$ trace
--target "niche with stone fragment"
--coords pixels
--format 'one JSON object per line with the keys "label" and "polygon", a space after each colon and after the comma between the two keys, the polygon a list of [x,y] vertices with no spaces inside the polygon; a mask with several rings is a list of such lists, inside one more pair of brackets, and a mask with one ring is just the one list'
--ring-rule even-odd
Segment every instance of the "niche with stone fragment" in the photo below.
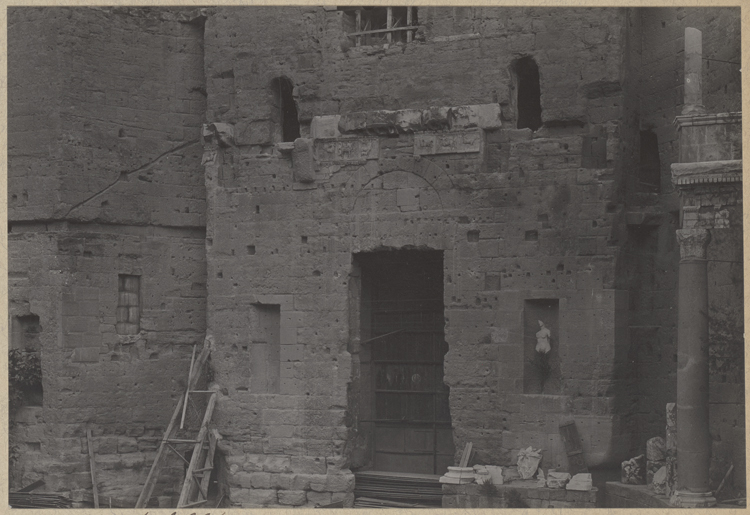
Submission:
{"label": "niche with stone fragment", "polygon": [[524,302],[524,359],[523,374],[524,394],[557,394],[561,393],[559,338],[559,299],[529,299]]}

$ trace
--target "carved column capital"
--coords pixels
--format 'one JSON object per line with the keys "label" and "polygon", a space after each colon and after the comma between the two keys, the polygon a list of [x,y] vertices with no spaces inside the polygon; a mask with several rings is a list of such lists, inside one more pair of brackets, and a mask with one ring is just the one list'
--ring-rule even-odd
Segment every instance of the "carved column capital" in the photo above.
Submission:
{"label": "carved column capital", "polygon": [[696,259],[706,259],[706,252],[708,244],[710,241],[710,234],[707,229],[693,228],[688,229],[678,229],[676,232],[677,240],[680,246],[680,252],[681,260]]}

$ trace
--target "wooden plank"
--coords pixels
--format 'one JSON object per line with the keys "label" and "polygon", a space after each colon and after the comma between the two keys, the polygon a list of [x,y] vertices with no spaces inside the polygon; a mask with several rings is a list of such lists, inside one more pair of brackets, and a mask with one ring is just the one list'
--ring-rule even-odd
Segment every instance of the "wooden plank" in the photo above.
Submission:
{"label": "wooden plank", "polygon": [[[407,26],[411,26],[413,21],[412,18],[413,16],[412,7],[407,7],[407,17],[406,24]],[[413,34],[410,30],[407,33],[407,43],[412,42]]]}
{"label": "wooden plank", "polygon": [[98,509],[99,505],[98,490],[96,478],[95,463],[93,447],[92,440],[92,434],[90,429],[87,429],[87,439],[88,449],[90,464],[90,470],[92,481],[93,488],[93,492],[94,508]]}
{"label": "wooden plank", "polygon": [[177,420],[181,412],[182,406],[185,398],[184,394],[182,394],[173,413],[172,417],[166,430],[147,478],[143,489],[136,503],[135,508],[144,508],[152,494],[159,474],[163,465],[162,458],[167,447],[167,442],[175,428]]}
{"label": "wooden plank", "polygon": [[563,441],[567,454],[582,452],[582,443],[574,421],[570,421],[559,426],[559,432]]}
{"label": "wooden plank", "polygon": [[582,443],[574,421],[570,421],[559,425],[559,430],[568,458],[568,472],[572,475],[579,473],[588,473],[588,470],[583,453]]}
{"label": "wooden plank", "polygon": [[[386,27],[390,30],[393,26],[393,18],[392,7],[388,6],[390,7],[387,7],[387,22]],[[392,41],[392,32],[390,31],[388,32],[387,33],[387,42],[390,44]]]}
{"label": "wooden plank", "polygon": [[[190,385],[193,372],[194,363],[195,361],[196,346],[194,343],[193,347],[187,385],[188,385],[185,394],[186,398],[188,398],[190,391],[189,385]],[[181,420],[180,425],[180,429],[184,429],[184,423],[186,415],[187,402],[183,403],[183,408]]]}
{"label": "wooden plank", "polygon": [[16,493],[27,493],[32,491],[44,485],[45,481],[40,479],[23,488],[17,491],[19,492]]}
{"label": "wooden plank", "polygon": [[[209,433],[209,446],[203,469],[199,470],[204,473],[201,483],[201,490],[206,493],[206,499],[210,483],[211,471],[213,470],[214,462],[214,456],[219,435],[217,430],[214,427]],[[199,472],[197,469],[195,472]]]}
{"label": "wooden plank", "polygon": [[467,467],[467,464],[471,455],[472,448],[473,446],[472,442],[468,442],[465,446],[461,459],[459,463],[459,467]]}
{"label": "wooden plank", "polygon": [[[136,503],[135,508],[142,508],[146,507],[155,487],[160,472],[163,465],[163,458],[165,454],[167,440],[170,440],[183,407],[183,403],[186,402],[186,397],[183,393],[178,401],[174,411],[159,447],[154,461],[150,470],[144,487]],[[187,390],[193,390],[197,384],[201,376],[205,364],[212,349],[213,342],[212,337],[206,337],[203,347],[194,365],[195,373],[190,377]]]}
{"label": "wooden plank", "polygon": [[348,36],[357,36],[373,34],[390,33],[398,31],[413,31],[419,28],[416,26],[412,26],[408,27],[398,27],[390,29],[385,29],[371,30],[349,33]]}
{"label": "wooden plank", "polygon": [[183,507],[190,502],[190,498],[194,488],[194,479],[193,474],[198,467],[198,463],[203,449],[203,442],[208,431],[208,425],[211,420],[213,412],[217,399],[217,394],[215,393],[210,397],[197,439],[200,442],[195,445],[189,466],[186,472],[186,476],[177,506],[178,508]]}

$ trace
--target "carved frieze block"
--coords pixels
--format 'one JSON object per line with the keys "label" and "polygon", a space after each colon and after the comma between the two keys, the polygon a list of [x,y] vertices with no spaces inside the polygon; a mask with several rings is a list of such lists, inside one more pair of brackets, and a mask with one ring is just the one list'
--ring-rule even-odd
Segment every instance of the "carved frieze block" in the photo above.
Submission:
{"label": "carved frieze block", "polygon": [[338,163],[343,164],[361,162],[372,159],[378,159],[379,153],[379,142],[377,138],[341,138],[333,139],[315,140],[314,147],[315,160],[320,163]]}
{"label": "carved frieze block", "polygon": [[414,155],[418,156],[425,155],[470,153],[478,153],[482,150],[484,132],[480,129],[471,129],[473,130],[442,132],[438,133],[425,133],[415,134],[414,139]]}

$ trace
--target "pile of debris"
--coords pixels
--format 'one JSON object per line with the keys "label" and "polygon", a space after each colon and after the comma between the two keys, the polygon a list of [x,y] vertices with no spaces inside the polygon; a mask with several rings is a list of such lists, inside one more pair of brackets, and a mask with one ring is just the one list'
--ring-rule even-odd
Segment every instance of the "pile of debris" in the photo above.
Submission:
{"label": "pile of debris", "polygon": [[[532,483],[539,488],[563,489],[581,491],[591,491],[593,487],[591,474],[587,472],[577,472],[572,475],[567,472],[559,472],[553,469],[548,470],[547,476],[539,465],[542,459],[542,450],[530,447],[518,450],[517,466],[476,465],[467,468],[466,449],[459,465],[454,467],[448,467],[448,472],[440,478],[440,483],[449,484],[464,484],[471,483],[501,485],[513,482],[521,483],[525,482]],[[469,449],[471,444],[466,444]]]}

